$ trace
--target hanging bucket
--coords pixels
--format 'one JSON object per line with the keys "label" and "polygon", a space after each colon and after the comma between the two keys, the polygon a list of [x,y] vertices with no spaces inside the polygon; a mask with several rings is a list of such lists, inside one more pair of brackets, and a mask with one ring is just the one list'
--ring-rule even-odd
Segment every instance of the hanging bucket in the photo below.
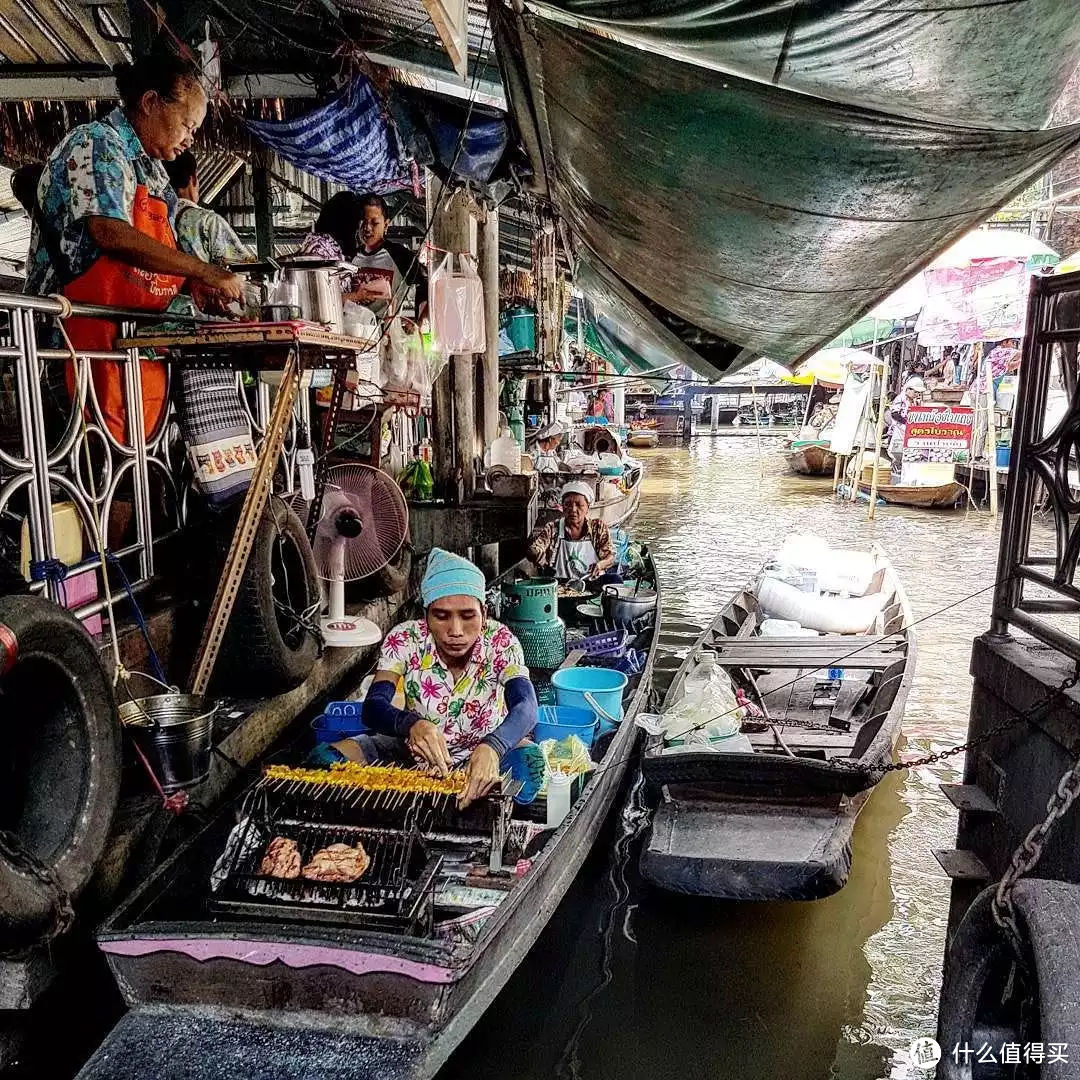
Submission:
{"label": "hanging bucket", "polygon": [[118,707],[119,719],[129,730],[139,748],[155,767],[157,776],[166,793],[193,787],[207,778],[210,770],[213,719],[218,707],[207,702],[206,698],[174,693],[151,696],[126,702]]}
{"label": "hanging bucket", "polygon": [[590,710],[599,721],[601,733],[612,729],[612,725],[591,707],[586,695],[592,698],[604,712],[621,721],[623,714],[623,692],[629,681],[624,673],[604,668],[575,667],[559,670],[553,674],[552,679],[558,705]]}

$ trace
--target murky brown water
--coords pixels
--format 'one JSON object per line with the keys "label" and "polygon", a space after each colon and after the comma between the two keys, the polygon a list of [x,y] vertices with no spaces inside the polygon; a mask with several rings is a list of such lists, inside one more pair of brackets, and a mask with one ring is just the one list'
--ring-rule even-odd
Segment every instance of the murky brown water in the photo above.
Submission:
{"label": "murky brown water", "polygon": [[[941,765],[889,777],[878,788],[855,829],[853,875],[839,895],[803,904],[733,904],[676,898],[651,891],[636,878],[636,847],[628,865],[629,915],[620,913],[605,954],[602,935],[612,895],[611,828],[529,958],[447,1067],[446,1076],[481,1080],[489,1077],[648,1080],[878,1080],[909,1077],[905,1052],[913,1036],[934,1033],[949,887],[931,852],[953,844],[956,814],[938,790],[939,782],[957,779],[954,767]],[[827,484],[787,475],[776,439],[704,437],[685,448],[642,452],[649,471],[634,534],[651,543],[665,586],[665,616],[705,623],[791,531],[818,532],[835,544],[865,548],[876,539],[890,552],[918,619],[991,584],[996,567],[997,531],[986,512],[923,512],[882,508],[869,523],[865,504],[839,504]],[[918,665],[904,723],[908,753],[939,749],[962,740],[968,719],[970,642],[989,625],[990,590],[918,626]],[[611,981],[598,991],[606,956]]]}

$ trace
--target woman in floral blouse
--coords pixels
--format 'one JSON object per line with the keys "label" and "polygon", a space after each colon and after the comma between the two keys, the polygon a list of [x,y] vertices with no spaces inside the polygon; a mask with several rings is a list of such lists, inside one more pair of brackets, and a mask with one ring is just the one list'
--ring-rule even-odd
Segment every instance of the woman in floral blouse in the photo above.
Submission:
{"label": "woman in floral blouse", "polygon": [[[499,779],[503,759],[529,735],[537,720],[537,702],[520,643],[507,627],[485,616],[485,584],[482,572],[467,560],[437,548],[430,555],[421,588],[426,617],[396,626],[384,639],[375,679],[364,702],[363,722],[372,733],[334,743],[331,749],[345,759],[357,761],[396,760],[419,761],[442,775],[464,763],[469,781],[460,802],[463,807],[488,792]],[[405,709],[392,705],[399,681],[404,683]]]}

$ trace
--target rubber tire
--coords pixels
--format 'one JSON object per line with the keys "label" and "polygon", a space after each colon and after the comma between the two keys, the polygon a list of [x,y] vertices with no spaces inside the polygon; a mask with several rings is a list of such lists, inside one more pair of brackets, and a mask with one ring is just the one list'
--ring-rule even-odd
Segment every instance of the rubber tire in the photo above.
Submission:
{"label": "rubber tire", "polygon": [[[112,689],[95,644],[78,621],[58,605],[35,596],[0,597],[0,622],[13,632],[18,644],[14,665],[0,679],[0,713],[7,722],[5,758],[10,770],[0,797],[0,827],[11,831],[34,856],[53,869],[61,885],[73,900],[87,884],[103,854],[119,798],[121,765],[120,732]],[[0,856],[0,949],[16,949],[34,944],[49,929],[54,914],[50,889]]]}
{"label": "rubber tire", "polygon": [[[1069,1044],[1070,1052],[1080,1045],[1080,917],[1080,885],[1045,879],[1021,879],[1014,889],[1014,903],[1037,986],[1040,1032],[1027,1040]],[[941,994],[938,1035],[943,1055],[938,1070],[938,1080],[972,1080],[971,1062],[955,1062],[950,1054],[955,1044],[977,1047],[972,1025],[980,1002],[987,990],[1001,990],[1012,950],[992,916],[993,886],[980,893],[960,922],[950,947],[948,973]],[[1075,1060],[1066,1063],[1042,1064],[1040,1080],[1075,1080]]]}
{"label": "rubber tire", "polygon": [[301,684],[311,672],[318,655],[318,641],[311,633],[301,633],[295,641],[286,640],[275,610],[272,571],[279,530],[290,561],[290,589],[295,598],[294,609],[301,612],[321,601],[320,581],[305,529],[296,513],[282,500],[274,496],[264,513],[258,527],[249,560],[218,657],[213,683],[216,692],[261,697],[291,689]]}

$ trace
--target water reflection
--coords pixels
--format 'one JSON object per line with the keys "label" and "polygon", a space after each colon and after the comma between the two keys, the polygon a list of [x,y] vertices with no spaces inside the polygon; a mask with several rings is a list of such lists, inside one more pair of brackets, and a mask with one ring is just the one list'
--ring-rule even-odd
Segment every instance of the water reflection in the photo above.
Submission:
{"label": "water reflection", "polygon": [[[909,1076],[904,1059],[911,1037],[933,1033],[949,890],[931,850],[952,844],[956,817],[937,786],[957,776],[954,766],[944,764],[887,777],[864,810],[854,836],[854,868],[847,887],[830,899],[804,904],[737,904],[695,901],[663,895],[643,886],[630,866],[630,940],[616,932],[611,983],[594,1001],[574,1060],[559,1067],[563,1049],[580,1017],[580,1004],[598,983],[611,827],[535,949],[447,1067],[446,1077],[584,1078],[719,1080],[877,1080]],[[883,507],[869,523],[865,505],[836,504],[826,484],[787,475],[774,438],[700,438],[688,449],[643,451],[648,470],[635,533],[651,544],[663,577],[666,617],[704,622],[790,531],[816,531],[835,544],[864,548],[876,540],[888,550],[904,582],[917,619],[986,587],[986,591],[919,626],[917,670],[905,718],[906,750],[920,753],[962,741],[967,719],[971,639],[988,626],[998,532],[985,512],[934,513]]]}

